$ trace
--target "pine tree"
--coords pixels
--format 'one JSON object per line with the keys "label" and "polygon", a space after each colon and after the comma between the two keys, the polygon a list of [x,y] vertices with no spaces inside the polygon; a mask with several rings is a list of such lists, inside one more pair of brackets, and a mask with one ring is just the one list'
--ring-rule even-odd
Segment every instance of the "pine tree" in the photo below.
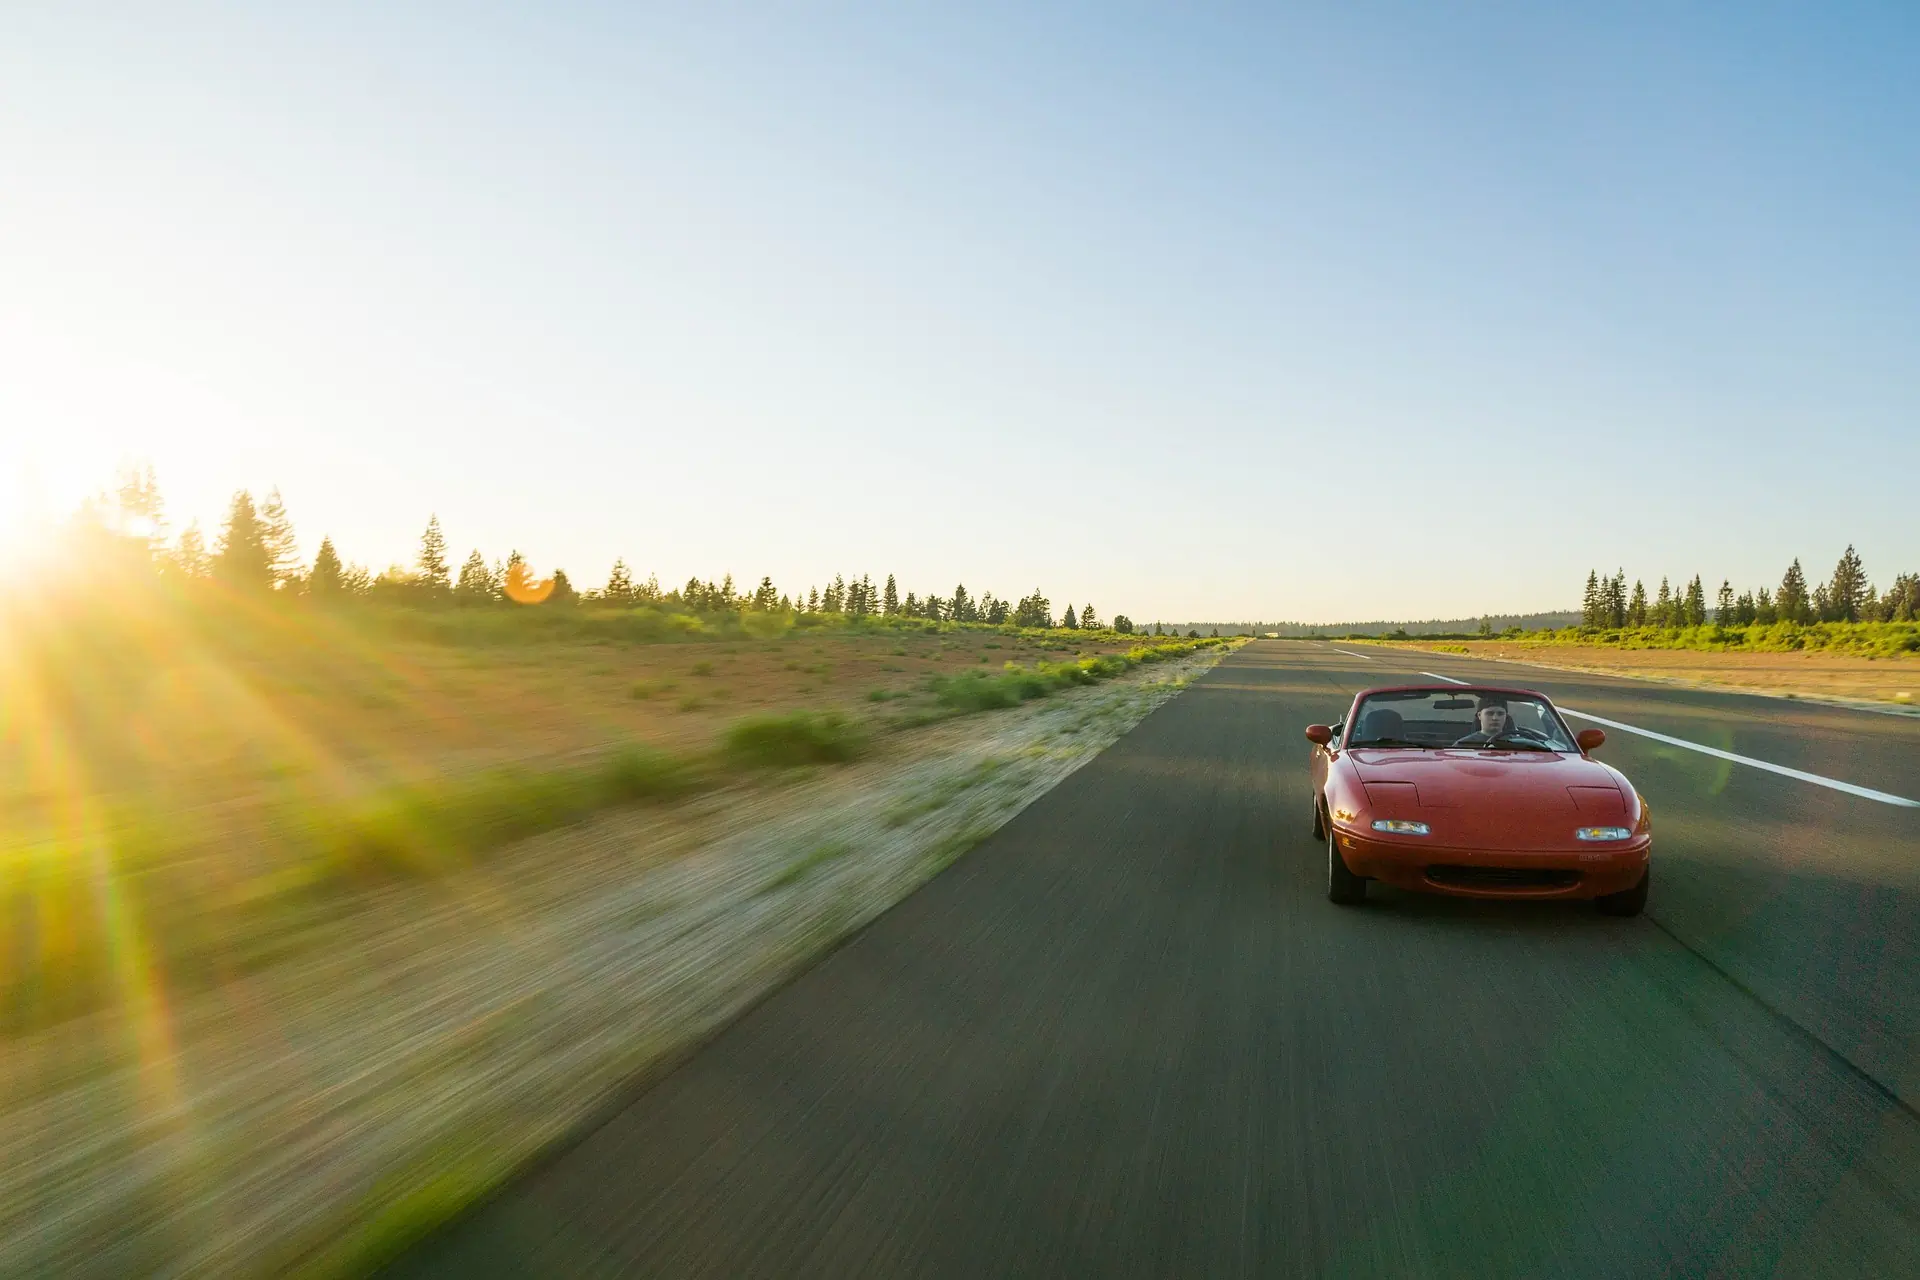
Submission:
{"label": "pine tree", "polygon": [[882,601],[882,608],[885,615],[892,616],[899,614],[901,604],[894,575],[889,574],[884,585]]}
{"label": "pine tree", "polygon": [[1723,579],[1723,583],[1717,594],[1715,613],[1715,624],[1722,628],[1734,624],[1736,617],[1736,599],[1735,594],[1728,580]]}
{"label": "pine tree", "polygon": [[1780,621],[1802,624],[1812,621],[1811,601],[1804,573],[1799,560],[1795,558],[1784,575],[1776,596],[1775,607]]}
{"label": "pine tree", "polygon": [[909,592],[901,606],[904,616],[913,617],[919,616],[921,606],[915,593]]}
{"label": "pine tree", "polygon": [[1066,629],[1077,629],[1079,625],[1072,605],[1069,603],[1061,623],[1061,626]]}
{"label": "pine tree", "polygon": [[431,593],[444,593],[450,589],[450,570],[446,557],[446,542],[436,514],[432,514],[428,525],[422,535],[418,560],[422,582]]}
{"label": "pine tree", "polygon": [[1093,630],[1099,629],[1099,624],[1092,605],[1088,603],[1083,605],[1080,615],[1080,625],[1082,629]]}
{"label": "pine tree", "polygon": [[308,577],[308,591],[312,596],[328,598],[339,596],[341,589],[342,564],[329,537],[323,535],[311,572]]}
{"label": "pine tree", "polygon": [[169,560],[170,571],[185,579],[204,579],[211,574],[211,561],[205,549],[203,537],[196,521],[191,523],[181,532]]}
{"label": "pine tree", "polygon": [[1134,624],[1128,616],[1123,614],[1115,614],[1112,625],[1114,630],[1120,634],[1132,634],[1134,630]]}
{"label": "pine tree", "polygon": [[555,606],[567,606],[578,602],[578,593],[572,586],[569,578],[563,569],[555,568],[552,578],[552,589],[547,602]]}
{"label": "pine tree", "polygon": [[963,583],[957,585],[947,610],[948,615],[953,621],[964,622],[973,620],[973,603]]}
{"label": "pine tree", "polygon": [[149,561],[158,558],[165,543],[166,522],[163,502],[153,467],[148,463],[142,470],[129,469],[122,472],[116,496],[117,518],[116,532],[139,543],[144,550]]}
{"label": "pine tree", "polygon": [[1604,592],[1607,620],[1605,625],[1615,630],[1623,629],[1626,624],[1628,600],[1626,592],[1624,570],[1620,569],[1615,576],[1606,582]]}
{"label": "pine tree", "polygon": [[1584,628],[1599,629],[1604,626],[1604,601],[1597,571],[1590,570],[1583,598],[1582,616]]}
{"label": "pine tree", "polygon": [[923,616],[930,621],[939,622],[947,616],[946,603],[941,597],[930,593],[923,601]]}
{"label": "pine tree", "polygon": [[476,548],[470,554],[462,566],[453,590],[453,598],[462,605],[472,606],[490,602],[493,595],[492,575],[483,554]]}
{"label": "pine tree", "polygon": [[1053,626],[1050,602],[1036,587],[1031,594],[1018,602],[1015,608],[1013,620],[1015,625],[1024,628],[1049,629]]}
{"label": "pine tree", "polygon": [[1636,578],[1628,606],[1628,624],[1636,628],[1644,628],[1648,622],[1648,604],[1646,592],[1642,582]]}
{"label": "pine tree", "polygon": [[1778,616],[1775,603],[1771,592],[1765,587],[1758,589],[1755,599],[1755,614],[1754,621],[1763,625],[1770,625],[1777,621]]}
{"label": "pine tree", "polygon": [[811,613],[817,613],[822,611],[820,593],[817,587],[811,587],[808,592],[807,611]]}
{"label": "pine tree", "polygon": [[1656,626],[1665,628],[1673,626],[1674,604],[1668,578],[1663,575],[1653,609],[1653,621]]}
{"label": "pine tree", "polygon": [[1688,585],[1686,595],[1686,624],[1693,627],[1704,626],[1707,620],[1707,609],[1701,577],[1696,574]]}
{"label": "pine tree", "polygon": [[283,586],[299,577],[300,564],[294,531],[279,490],[275,486],[259,509],[259,517],[263,538],[276,584]]}
{"label": "pine tree", "polygon": [[272,566],[253,499],[246,491],[237,491],[232,498],[226,525],[213,564],[214,576],[233,590],[251,592],[271,589],[274,581]]}
{"label": "pine tree", "polygon": [[1920,617],[1920,574],[1904,574],[1897,576],[1882,605],[1882,612],[1885,620],[1899,622],[1912,621]]}
{"label": "pine tree", "polygon": [[495,600],[520,604],[538,604],[544,602],[551,590],[551,581],[541,582],[534,578],[531,567],[522,553],[513,548],[509,554],[503,572],[496,568],[493,584]]}
{"label": "pine tree", "polygon": [[603,594],[608,601],[622,605],[632,604],[634,595],[634,590],[631,573],[623,558],[617,558],[611,569],[608,581]]}
{"label": "pine tree", "polygon": [[1851,623],[1861,621],[1869,587],[1861,560],[1853,546],[1849,544],[1836,566],[1827,590],[1829,620]]}

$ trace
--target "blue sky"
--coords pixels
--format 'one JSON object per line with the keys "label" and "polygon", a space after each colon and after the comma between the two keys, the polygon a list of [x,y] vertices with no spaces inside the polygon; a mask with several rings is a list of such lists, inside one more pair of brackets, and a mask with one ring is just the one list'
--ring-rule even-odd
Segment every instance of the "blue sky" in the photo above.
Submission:
{"label": "blue sky", "polygon": [[842,572],[898,573],[903,589],[1042,590],[1141,618],[1449,616],[1572,605],[1589,566],[1770,584],[1795,554],[1822,576],[1850,540],[1880,585],[1920,564],[1920,10],[1909,4],[1792,6],[839,6],[44,6],[0,19],[0,416],[0,530],[71,503],[128,458],[154,462],[176,520],[212,522],[232,489],[282,487],[309,555],[321,532],[375,568],[408,556],[430,510],[454,543],[599,581],[616,554],[671,583],[696,573],[803,586]]}

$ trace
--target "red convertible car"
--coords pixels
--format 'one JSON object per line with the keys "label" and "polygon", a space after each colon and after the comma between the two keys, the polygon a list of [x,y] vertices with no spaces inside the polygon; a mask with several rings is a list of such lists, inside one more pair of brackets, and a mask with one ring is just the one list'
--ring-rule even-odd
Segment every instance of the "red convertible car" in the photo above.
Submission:
{"label": "red convertible car", "polygon": [[1426,685],[1373,688],[1358,694],[1344,723],[1310,726],[1315,835],[1326,840],[1329,899],[1346,905],[1363,901],[1369,879],[1420,892],[1491,898],[1592,899],[1607,914],[1634,916],[1645,907],[1650,879],[1650,826],[1647,805],[1623,774],[1591,757],[1606,735],[1593,727],[1573,734],[1546,696],[1526,689]]}

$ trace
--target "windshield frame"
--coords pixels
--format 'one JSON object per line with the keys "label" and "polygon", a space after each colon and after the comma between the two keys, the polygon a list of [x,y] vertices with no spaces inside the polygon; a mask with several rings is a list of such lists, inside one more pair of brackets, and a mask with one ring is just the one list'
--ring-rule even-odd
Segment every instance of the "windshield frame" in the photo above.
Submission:
{"label": "windshield frame", "polygon": [[[1389,686],[1368,690],[1356,696],[1345,717],[1339,744],[1341,750],[1502,751],[1536,754],[1543,750],[1560,755],[1584,755],[1575,733],[1550,697],[1538,691],[1499,686],[1460,685],[1458,684]],[[1476,697],[1490,695],[1536,702],[1542,706],[1568,746],[1563,747],[1549,743],[1515,747],[1492,744],[1474,744],[1463,746],[1413,743],[1409,740],[1395,740],[1394,745],[1373,746],[1354,743],[1356,729],[1367,703],[1384,695],[1401,695],[1385,701],[1412,700],[1415,694],[1441,694]]]}

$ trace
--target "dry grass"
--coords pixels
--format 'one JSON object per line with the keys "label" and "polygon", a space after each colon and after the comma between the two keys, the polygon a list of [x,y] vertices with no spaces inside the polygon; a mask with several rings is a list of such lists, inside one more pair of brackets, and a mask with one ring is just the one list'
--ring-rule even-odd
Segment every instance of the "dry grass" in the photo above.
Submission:
{"label": "dry grass", "polygon": [[[196,989],[176,985],[134,953],[113,1007],[0,1042],[0,1272],[279,1274],[303,1259],[323,1270],[361,1270],[465,1202],[594,1105],[601,1092],[723,1021],[809,957],[930,875],[1164,699],[1214,652],[993,715],[948,721],[896,735],[866,762],[743,777],[665,808],[604,810],[433,877],[370,882],[347,911],[318,912],[305,922],[308,944]],[[546,717],[538,747],[552,756],[591,752],[602,714],[632,715],[636,679],[676,679],[697,661],[713,661],[717,680],[753,661],[769,697],[803,679],[774,652],[691,656],[683,645],[662,653],[573,655],[581,678],[524,705]],[[303,727],[356,769],[413,770],[470,730],[390,719],[400,708],[353,704],[316,710]],[[865,712],[868,654],[900,666],[956,670],[978,653],[953,641],[803,637],[801,664],[863,673],[828,685]],[[439,650],[406,654],[397,700],[426,706],[444,677],[501,683],[501,698],[519,697],[520,654],[497,670]],[[676,746],[674,713],[638,699],[640,718],[620,721],[620,736]],[[230,680],[285,716],[304,703],[270,692],[286,676],[239,661]],[[246,770],[215,771],[202,795],[244,792]],[[403,666],[397,658],[343,668],[362,679]],[[411,735],[407,753],[382,740],[375,725]],[[575,686],[604,690],[607,708]],[[261,855],[223,850],[229,863]]]}
{"label": "dry grass", "polygon": [[119,610],[13,617],[0,639],[0,689],[9,715],[0,725],[0,946],[0,1034],[85,1012],[120,998],[129,939],[156,982],[176,990],[229,981],[311,943],[324,923],[394,875],[440,874],[511,839],[577,822],[606,805],[655,800],[718,784],[727,764],[845,761],[871,734],[952,714],[937,692],[950,678],[1008,660],[1106,656],[1130,647],[1124,638],[946,629],[808,628],[765,639],[610,644],[532,628],[512,642],[454,646],[373,616],[284,609],[192,611],[137,598]]}
{"label": "dry grass", "polygon": [[1390,646],[1523,662],[1543,667],[1596,672],[1694,685],[1897,708],[1920,706],[1920,657],[1857,657],[1817,651],[1787,652],[1710,651],[1675,649],[1627,649],[1566,644],[1541,645],[1495,640],[1491,641],[1395,642]]}

